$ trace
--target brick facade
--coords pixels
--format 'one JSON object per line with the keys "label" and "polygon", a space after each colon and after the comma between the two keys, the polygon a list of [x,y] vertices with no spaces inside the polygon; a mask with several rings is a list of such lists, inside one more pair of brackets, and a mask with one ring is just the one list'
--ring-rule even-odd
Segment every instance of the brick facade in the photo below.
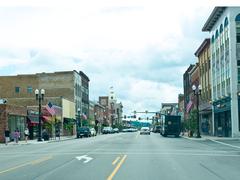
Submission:
{"label": "brick facade", "polygon": [[[26,107],[18,106],[8,105],[4,104],[0,104],[0,142],[4,142],[4,132],[7,127],[8,127],[11,132],[11,134],[14,130],[10,128],[9,119],[10,115],[12,117],[24,117],[25,120],[27,115],[27,111]],[[25,126],[25,124],[22,124],[22,126]],[[20,132],[20,134],[24,134],[22,133]]]}

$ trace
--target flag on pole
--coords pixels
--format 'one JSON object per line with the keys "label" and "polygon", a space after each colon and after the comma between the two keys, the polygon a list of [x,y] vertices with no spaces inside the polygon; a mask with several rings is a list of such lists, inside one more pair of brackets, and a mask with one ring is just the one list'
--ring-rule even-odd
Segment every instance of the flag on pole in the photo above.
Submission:
{"label": "flag on pole", "polygon": [[55,115],[55,111],[53,106],[51,102],[49,102],[46,106],[47,111],[52,115]]}
{"label": "flag on pole", "polygon": [[187,103],[186,112],[189,113],[191,108],[192,108],[193,104],[194,103],[190,100],[188,104]]}
{"label": "flag on pole", "polygon": [[84,120],[85,119],[86,121],[87,117],[83,112],[82,116]]}

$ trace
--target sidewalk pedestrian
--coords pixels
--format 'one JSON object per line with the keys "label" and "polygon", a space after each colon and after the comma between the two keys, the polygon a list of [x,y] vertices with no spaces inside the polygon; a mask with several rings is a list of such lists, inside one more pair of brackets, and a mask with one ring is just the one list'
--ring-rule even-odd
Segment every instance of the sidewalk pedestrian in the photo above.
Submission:
{"label": "sidewalk pedestrian", "polygon": [[24,131],[25,139],[26,144],[28,139],[29,133],[29,131],[27,127],[26,127]]}
{"label": "sidewalk pedestrian", "polygon": [[10,140],[10,132],[8,128],[7,127],[4,134],[5,136],[5,144],[7,145]]}
{"label": "sidewalk pedestrian", "polygon": [[56,133],[56,137],[60,142],[60,131],[57,129],[55,133]]}
{"label": "sidewalk pedestrian", "polygon": [[14,132],[14,140],[17,145],[20,137],[20,133],[18,129],[17,128]]}

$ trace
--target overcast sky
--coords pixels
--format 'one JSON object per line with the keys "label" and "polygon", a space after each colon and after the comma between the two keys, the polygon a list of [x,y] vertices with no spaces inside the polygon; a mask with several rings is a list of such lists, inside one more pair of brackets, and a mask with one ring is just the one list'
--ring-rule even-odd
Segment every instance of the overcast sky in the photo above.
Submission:
{"label": "overcast sky", "polygon": [[10,2],[0,1],[0,75],[12,75],[24,73],[50,72],[72,70],[82,70],[90,77],[90,100],[97,100],[99,96],[108,95],[109,87],[113,86],[119,101],[123,103],[125,113],[136,111],[155,111],[160,109],[161,103],[166,102],[177,102],[178,94],[183,92],[182,75],[190,63],[196,63],[194,53],[203,40],[208,37],[208,33],[200,32],[203,26],[215,5],[213,0],[210,5],[207,0],[199,2],[180,0],[155,1],[151,0],[142,1],[138,0],[75,0],[44,0],[40,1],[34,0],[26,0],[20,1],[14,0]]}

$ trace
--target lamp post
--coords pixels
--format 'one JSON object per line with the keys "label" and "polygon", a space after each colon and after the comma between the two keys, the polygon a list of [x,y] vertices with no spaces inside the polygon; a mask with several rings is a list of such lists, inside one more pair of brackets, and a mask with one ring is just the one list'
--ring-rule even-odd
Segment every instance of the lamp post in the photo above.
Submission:
{"label": "lamp post", "polygon": [[78,129],[80,122],[80,108],[78,108],[77,111],[78,115],[77,113],[76,124],[76,137],[78,138],[79,137],[78,134]]}
{"label": "lamp post", "polygon": [[114,107],[113,108],[114,104],[112,101],[111,106],[111,127],[113,127],[114,115],[113,111]]}
{"label": "lamp post", "polygon": [[95,110],[94,114],[94,118],[95,126],[94,127],[96,131],[97,134],[98,132],[98,125],[97,116],[97,112]]}
{"label": "lamp post", "polygon": [[192,91],[193,90],[195,97],[196,95],[197,100],[196,104],[197,108],[197,136],[195,137],[200,138],[201,138],[199,127],[199,97],[201,94],[201,89],[202,91],[201,85],[197,85],[199,86],[197,88],[194,84],[192,87]]}
{"label": "lamp post", "polygon": [[45,90],[43,89],[40,90],[38,89],[35,90],[36,100],[38,100],[39,110],[39,115],[38,119],[39,117],[38,132],[38,141],[42,141],[41,132],[41,102],[44,100]]}

